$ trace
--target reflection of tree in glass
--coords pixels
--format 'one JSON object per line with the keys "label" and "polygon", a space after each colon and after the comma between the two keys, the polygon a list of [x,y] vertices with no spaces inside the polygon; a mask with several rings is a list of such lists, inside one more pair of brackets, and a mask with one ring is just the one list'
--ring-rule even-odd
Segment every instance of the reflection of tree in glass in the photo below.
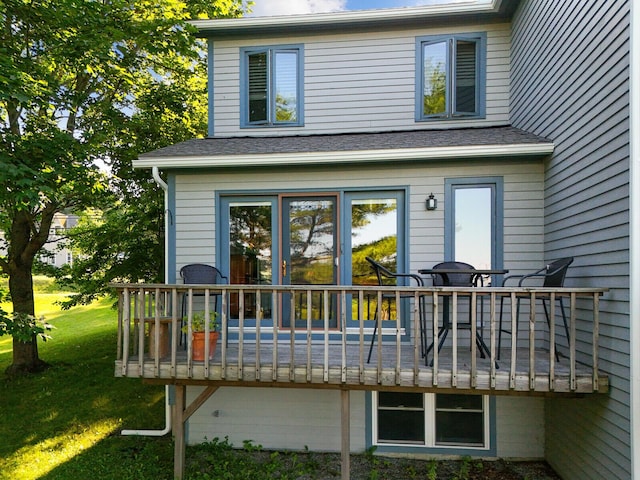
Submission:
{"label": "reflection of tree in glass", "polygon": [[333,254],[333,241],[327,242],[327,237],[333,238],[334,230],[334,215],[331,201],[298,201],[291,205],[289,214],[290,228],[290,242],[291,256],[304,257],[312,256],[316,257]]}
{"label": "reflection of tree in glass", "polygon": [[248,205],[246,206],[235,206],[231,208],[230,223],[230,234],[232,242],[241,244],[242,246],[255,252],[256,254],[261,251],[271,249],[271,206],[262,206]]}
{"label": "reflection of tree in glass", "polygon": [[359,246],[352,251],[352,275],[354,284],[371,285],[377,285],[378,281],[368,261],[364,258],[369,256],[384,266],[391,271],[397,271],[397,236],[393,235],[379,239],[372,243]]}
{"label": "reflection of tree in glass", "polygon": [[329,200],[292,201],[289,210],[289,226],[290,236],[289,241],[291,269],[291,284],[330,284],[334,282],[333,259],[335,255],[334,236],[335,224],[333,202]]}
{"label": "reflection of tree in glass", "polygon": [[276,95],[276,122],[294,122],[297,120],[296,115],[296,101],[294,97],[287,98],[280,94]]}
{"label": "reflection of tree in glass", "polygon": [[363,203],[356,203],[352,204],[352,235],[356,234],[357,230],[362,228],[372,222],[374,218],[396,210],[396,202],[374,201]]}
{"label": "reflection of tree in glass", "polygon": [[445,102],[446,94],[446,75],[443,63],[431,64],[431,59],[426,59],[424,69],[425,74],[424,83],[423,101],[424,115],[430,115],[446,112]]}

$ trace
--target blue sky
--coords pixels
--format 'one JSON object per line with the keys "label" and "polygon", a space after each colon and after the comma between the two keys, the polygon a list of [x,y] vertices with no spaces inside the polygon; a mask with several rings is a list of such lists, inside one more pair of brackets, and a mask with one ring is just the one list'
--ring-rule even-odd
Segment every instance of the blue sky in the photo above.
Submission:
{"label": "blue sky", "polygon": [[448,3],[452,3],[470,0],[254,0],[253,12],[250,16],[264,16],[313,13],[332,12],[347,10],[377,9],[386,8],[394,8],[427,5]]}

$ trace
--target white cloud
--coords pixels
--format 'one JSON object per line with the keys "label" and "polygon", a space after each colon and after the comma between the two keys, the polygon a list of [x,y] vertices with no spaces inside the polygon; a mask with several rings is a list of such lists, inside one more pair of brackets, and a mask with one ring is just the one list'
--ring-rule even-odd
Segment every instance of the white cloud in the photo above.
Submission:
{"label": "white cloud", "polygon": [[303,14],[341,11],[346,9],[346,0],[254,0],[254,4],[252,8],[252,13],[248,16],[267,16],[282,15]]}

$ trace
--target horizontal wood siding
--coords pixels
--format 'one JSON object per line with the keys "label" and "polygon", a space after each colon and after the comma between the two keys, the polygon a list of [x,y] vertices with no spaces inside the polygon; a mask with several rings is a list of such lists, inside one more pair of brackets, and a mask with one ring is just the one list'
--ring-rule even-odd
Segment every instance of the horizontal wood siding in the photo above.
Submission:
{"label": "horizontal wood siding", "polygon": [[[490,24],[468,28],[454,27],[443,29],[392,31],[373,34],[356,33],[325,36],[308,36],[238,41],[216,41],[214,52],[214,111],[215,121],[214,130],[216,136],[244,135],[305,134],[432,128],[451,128],[507,124],[509,115],[509,72],[510,28],[508,24]],[[465,31],[487,31],[487,62],[486,119],[448,122],[415,122],[415,79],[416,37],[433,34],[450,34]],[[304,127],[240,129],[240,81],[239,76],[240,48],[246,46],[273,45],[279,44],[304,44]]]}
{"label": "horizontal wood siding", "polygon": [[629,324],[629,250],[628,208],[629,156],[628,103],[629,1],[581,2],[570,0],[524,1],[514,18],[512,46],[512,122],[514,126],[550,138],[555,143],[555,152],[546,165],[545,176],[544,259],[573,255],[576,259],[568,274],[567,284],[573,286],[607,286],[613,290],[601,300],[600,357],[602,370],[612,376],[610,397],[589,398],[579,402],[549,399],[546,408],[547,459],[564,478],[599,479],[630,479]]}
{"label": "horizontal wood siding", "polygon": [[[543,168],[540,162],[497,162],[479,161],[448,165],[436,162],[427,162],[419,165],[409,164],[364,169],[349,167],[332,167],[331,172],[322,167],[289,170],[285,176],[280,170],[264,169],[254,172],[220,171],[214,174],[199,173],[179,175],[176,180],[176,273],[185,263],[200,262],[215,262],[215,192],[233,193],[260,192],[312,191],[316,189],[401,188],[408,187],[410,247],[409,255],[411,272],[432,266],[444,259],[444,216],[447,206],[444,200],[444,179],[458,177],[504,176],[504,263],[511,273],[521,273],[537,269],[543,262],[541,243],[543,236],[543,210],[541,205]],[[432,192],[439,201],[437,211],[426,212],[424,205],[425,199]]]}
{"label": "horizontal wood siding", "polygon": [[[228,387],[222,387],[189,419],[188,443],[193,444],[202,442],[208,439],[229,437],[229,441],[236,446],[242,446],[244,441],[250,440],[256,445],[261,445],[269,449],[282,449],[303,451],[306,447],[314,451],[339,452],[341,443],[340,402],[340,391],[300,389]],[[350,395],[351,451],[362,452],[365,448],[365,407],[364,392],[352,391]],[[202,391],[203,387],[188,387],[188,401],[192,400]]]}

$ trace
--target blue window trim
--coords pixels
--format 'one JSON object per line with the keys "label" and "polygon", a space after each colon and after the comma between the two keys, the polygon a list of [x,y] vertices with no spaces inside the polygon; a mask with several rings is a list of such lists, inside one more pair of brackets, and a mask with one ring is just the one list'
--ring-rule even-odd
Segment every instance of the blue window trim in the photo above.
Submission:
{"label": "blue window trim", "polygon": [[[373,417],[377,411],[373,401],[374,397],[373,392],[367,392],[365,396],[365,410],[366,414],[365,431],[365,442],[366,450],[375,446],[376,452],[383,453],[422,454],[464,456],[472,455],[476,457],[484,457],[491,458],[496,457],[497,453],[496,414],[496,400],[495,396],[489,396],[488,416],[489,416],[488,426],[489,430],[489,444],[483,448],[473,447],[448,447],[417,445],[390,445],[376,444],[374,440],[373,421]],[[419,394],[425,393],[415,392]]]}
{"label": "blue window trim", "polygon": [[[446,121],[485,118],[486,105],[486,63],[487,37],[485,32],[476,32],[447,35],[426,36],[416,37],[416,64],[415,73],[416,77],[415,108],[415,120],[419,122],[424,121]],[[423,46],[430,43],[447,42],[447,55],[451,58],[451,44],[456,40],[476,41],[476,48],[477,102],[477,110],[475,114],[453,114],[453,100],[451,94],[452,83],[451,78],[451,59],[446,73],[447,77],[446,101],[447,109],[445,114],[439,115],[424,115],[423,108],[424,77],[423,72]]]}
{"label": "blue window trim", "polygon": [[[254,47],[244,47],[240,48],[240,128],[270,128],[300,126],[304,126],[304,45],[300,44],[292,44],[288,45],[278,45]],[[275,99],[269,97],[268,114],[269,120],[265,123],[253,123],[249,122],[248,106],[248,55],[251,54],[267,52],[270,56],[279,51],[295,51],[297,54],[297,120],[294,122],[275,122],[273,118]],[[268,73],[268,80],[271,86],[273,82],[273,75],[270,70]]]}
{"label": "blue window trim", "polygon": [[456,188],[460,188],[487,187],[492,188],[493,196],[493,223],[492,234],[494,237],[492,243],[492,268],[503,268],[504,256],[503,240],[504,236],[504,181],[503,177],[467,177],[463,178],[453,178],[445,179],[445,204],[447,207],[445,211],[445,261],[455,261],[455,238],[454,234],[455,220],[454,192]]}

